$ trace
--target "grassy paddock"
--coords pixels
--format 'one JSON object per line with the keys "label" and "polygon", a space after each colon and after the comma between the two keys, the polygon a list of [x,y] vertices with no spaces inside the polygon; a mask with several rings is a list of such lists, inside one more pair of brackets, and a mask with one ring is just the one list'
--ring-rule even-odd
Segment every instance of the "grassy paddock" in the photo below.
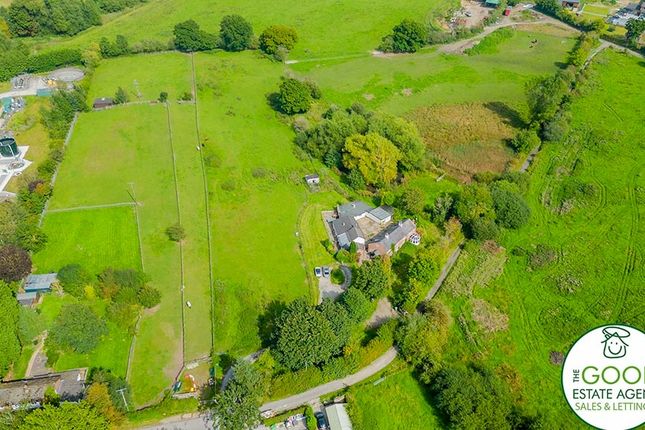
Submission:
{"label": "grassy paddock", "polygon": [[115,17],[102,26],[89,29],[74,38],[52,38],[49,46],[86,46],[92,42],[98,42],[103,36],[113,40],[118,35],[125,35],[132,43],[145,39],[168,40],[172,38],[172,30],[176,23],[194,18],[206,31],[218,32],[220,19],[227,14],[240,14],[250,21],[256,34],[271,24],[283,24],[295,27],[299,36],[299,42],[291,56],[298,58],[344,55],[350,53],[366,53],[378,46],[383,36],[389,33],[392,27],[404,18],[412,18],[420,20],[432,20],[435,14],[442,14],[450,7],[457,7],[458,3],[452,0],[434,0],[430,2],[419,0],[408,1],[393,8],[387,0],[359,0],[341,3],[331,0],[313,3],[278,0],[271,3],[270,8],[264,3],[244,1],[226,0],[214,3],[204,0],[159,0],[125,12]]}
{"label": "grassy paddock", "polygon": [[48,237],[49,245],[42,251],[34,255],[34,265],[37,272],[46,273],[58,271],[63,265],[80,263],[91,273],[96,274],[108,267],[121,268],[141,268],[141,260],[134,211],[133,207],[114,207],[97,209],[50,213],[45,216],[43,228]]}
{"label": "grassy paddock", "polygon": [[[533,214],[529,225],[517,231],[508,231],[500,241],[510,254],[501,277],[487,286],[474,288],[474,297],[485,300],[509,317],[509,329],[495,334],[470,333],[461,325],[456,324],[448,353],[448,361],[468,361],[474,353],[514,382],[508,384],[518,395],[523,406],[530,412],[540,412],[565,427],[574,427],[578,422],[559,394],[561,366],[551,364],[551,353],[566,353],[572,343],[587,330],[604,323],[623,322],[638,327],[645,327],[643,275],[643,267],[637,263],[643,252],[643,228],[639,221],[638,203],[645,183],[642,174],[641,137],[644,133],[642,95],[645,87],[642,80],[625,80],[620,77],[642,75],[642,66],[637,59],[609,51],[598,56],[591,67],[591,80],[582,87],[582,96],[574,99],[572,105],[573,126],[581,141],[545,145],[532,169],[532,182],[527,198]],[[555,197],[563,195],[573,184],[587,184],[591,192],[585,196],[579,195],[572,200],[568,212],[561,212]],[[444,300],[451,302],[455,319],[462,313],[468,322],[471,307],[464,298],[450,299],[446,290],[441,290]],[[530,262],[530,254],[538,252],[537,245],[548,245],[556,257],[539,266]]]}
{"label": "grassy paddock", "polygon": [[[425,429],[439,429],[443,427],[435,412],[428,402],[428,392],[414,377],[409,369],[405,368],[403,363],[399,363],[400,369],[382,379],[378,378],[373,378],[358,386],[351,388],[347,394],[348,404],[348,410],[354,429],[359,430],[379,429],[386,430]],[[397,364],[392,365],[396,368]]]}

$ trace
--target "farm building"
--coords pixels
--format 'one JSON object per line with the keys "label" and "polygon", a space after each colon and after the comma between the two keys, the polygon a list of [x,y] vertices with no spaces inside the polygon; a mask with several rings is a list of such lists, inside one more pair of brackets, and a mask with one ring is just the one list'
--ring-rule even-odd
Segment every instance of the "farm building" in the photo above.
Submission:
{"label": "farm building", "polygon": [[344,404],[338,403],[326,407],[325,410],[329,423],[330,430],[351,430],[353,429],[351,421],[347,412],[345,408]]}
{"label": "farm building", "polygon": [[306,175],[304,178],[307,184],[311,186],[312,185],[319,185],[320,183],[320,178],[318,174],[309,174],[311,175]]}
{"label": "farm building", "polygon": [[372,256],[378,256],[391,255],[398,250],[409,240],[411,240],[414,235],[418,236],[416,233],[416,226],[413,220],[407,219],[390,225],[371,240],[367,246],[367,252]]}
{"label": "farm building", "polygon": [[22,293],[17,293],[16,298],[19,304],[23,306],[28,307],[35,305],[38,301],[38,292],[24,292]]}
{"label": "farm building", "polygon": [[382,206],[375,208],[362,201],[356,201],[337,206],[334,217],[327,220],[329,225],[332,238],[337,246],[342,249],[349,249],[352,243],[357,244],[359,252],[367,252],[368,256],[392,255],[392,250],[396,251],[407,241],[415,237],[418,245],[420,238],[415,236],[416,232],[416,225],[412,220],[407,219],[392,225],[393,208],[386,206]]}
{"label": "farm building", "polygon": [[81,368],[63,372],[44,375],[31,378],[0,383],[0,410],[22,407],[32,409],[40,406],[45,396],[46,390],[50,387],[59,395],[62,401],[77,402],[83,397],[87,372],[87,368]]}
{"label": "farm building", "polygon": [[102,109],[113,106],[114,104],[113,99],[105,97],[95,99],[93,103],[93,108],[96,109]]}
{"label": "farm building", "polygon": [[34,275],[29,275],[26,280],[24,287],[25,292],[47,292],[51,291],[52,285],[56,280],[57,273],[48,273],[50,274]]}
{"label": "farm building", "polygon": [[580,1],[578,0],[562,0],[561,5],[565,8],[577,9],[579,7],[580,3]]}
{"label": "farm building", "polygon": [[497,7],[500,3],[500,0],[485,0],[484,5],[485,3],[485,6],[493,7]]}

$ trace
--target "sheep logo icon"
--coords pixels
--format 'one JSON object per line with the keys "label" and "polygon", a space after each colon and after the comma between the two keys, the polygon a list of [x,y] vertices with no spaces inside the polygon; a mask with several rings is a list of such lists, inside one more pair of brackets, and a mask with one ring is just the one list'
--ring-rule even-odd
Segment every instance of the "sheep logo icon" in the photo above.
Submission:
{"label": "sheep logo icon", "polygon": [[628,345],[623,339],[629,337],[631,333],[627,330],[625,328],[613,326],[602,328],[602,332],[605,338],[602,342],[604,345],[603,355],[607,358],[613,359],[625,357]]}

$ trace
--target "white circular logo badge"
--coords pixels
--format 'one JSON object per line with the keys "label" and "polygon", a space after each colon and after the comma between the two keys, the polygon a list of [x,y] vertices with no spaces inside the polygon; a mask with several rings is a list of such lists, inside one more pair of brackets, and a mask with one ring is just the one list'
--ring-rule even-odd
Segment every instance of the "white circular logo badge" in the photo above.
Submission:
{"label": "white circular logo badge", "polygon": [[565,396],[571,408],[581,419],[590,425],[605,430],[625,430],[634,428],[645,423],[645,333],[638,329],[628,326],[613,324],[599,327],[588,332],[575,343],[567,355],[563,365],[562,383]]}

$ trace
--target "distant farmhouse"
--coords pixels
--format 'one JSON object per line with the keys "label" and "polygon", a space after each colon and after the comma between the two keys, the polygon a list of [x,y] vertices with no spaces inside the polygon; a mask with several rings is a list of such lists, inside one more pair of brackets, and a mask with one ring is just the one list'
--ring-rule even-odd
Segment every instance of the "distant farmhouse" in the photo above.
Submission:
{"label": "distant farmhouse", "polygon": [[645,20],[645,1],[638,3],[630,3],[618,11],[612,16],[608,20],[609,23],[615,25],[624,27],[629,20]]}
{"label": "distant farmhouse", "polygon": [[36,408],[41,406],[45,396],[46,390],[50,387],[59,395],[62,401],[69,401],[73,402],[78,401],[82,398],[84,393],[87,374],[87,368],[81,368],[62,372],[38,376],[31,378],[0,383],[0,411],[23,408],[30,409]]}
{"label": "distant farmhouse", "polygon": [[396,223],[392,222],[393,211],[391,207],[385,206],[373,207],[362,201],[356,201],[338,206],[332,218],[328,220],[330,231],[336,245],[339,249],[349,249],[352,243],[356,244],[360,253],[365,253],[364,257],[372,258],[378,256],[390,255],[399,250],[408,240],[415,245],[419,244],[420,238],[416,230],[416,224],[409,218]]}

